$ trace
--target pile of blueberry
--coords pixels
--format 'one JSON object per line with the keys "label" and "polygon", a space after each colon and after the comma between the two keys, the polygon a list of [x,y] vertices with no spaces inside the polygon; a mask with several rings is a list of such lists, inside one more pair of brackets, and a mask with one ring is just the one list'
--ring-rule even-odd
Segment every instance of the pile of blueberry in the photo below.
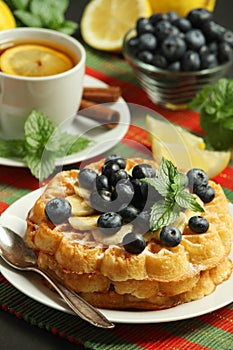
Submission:
{"label": "pile of blueberry", "polygon": [[233,57],[233,32],[225,28],[214,21],[212,13],[202,8],[198,8],[190,11],[186,17],[180,17],[176,12],[172,11],[165,14],[156,13],[147,18],[139,18],[136,23],[136,35],[128,40],[126,44],[131,54],[141,61],[166,70],[175,71],[197,71],[218,66],[232,59]]}
{"label": "pile of blueberry", "polygon": [[[162,198],[158,192],[151,186],[146,183],[141,181],[142,178],[152,178],[156,176],[156,171],[151,165],[145,163],[136,165],[132,170],[132,176],[125,170],[126,166],[126,160],[118,155],[112,155],[107,157],[100,173],[90,168],[85,168],[80,171],[78,177],[79,186],[89,192],[89,205],[100,213],[97,224],[100,230],[106,235],[112,235],[119,231],[122,225],[129,223],[133,224],[133,231],[126,234],[123,239],[122,244],[127,252],[134,254],[139,254],[145,249],[146,245],[143,234],[149,230],[150,226],[150,215],[151,207],[154,203]],[[205,172],[200,169],[192,169],[187,174],[187,185],[190,191],[200,196],[202,200],[206,203],[213,200],[215,194],[213,188],[208,185],[208,177]],[[71,214],[71,208],[69,202],[63,198],[54,198],[46,204],[45,211],[46,218],[55,224],[61,223],[67,220]],[[167,246],[173,247],[178,245],[182,238],[182,234],[178,228],[171,226],[164,226],[160,233],[160,241]],[[207,231],[209,226],[208,222],[203,216],[193,216],[188,223],[191,230],[197,233],[203,233]]]}

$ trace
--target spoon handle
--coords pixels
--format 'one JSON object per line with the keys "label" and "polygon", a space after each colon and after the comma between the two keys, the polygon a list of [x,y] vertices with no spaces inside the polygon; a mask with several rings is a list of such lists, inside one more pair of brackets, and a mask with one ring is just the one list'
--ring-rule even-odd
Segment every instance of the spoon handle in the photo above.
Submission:
{"label": "spoon handle", "polygon": [[77,294],[68,288],[63,285],[53,276],[48,272],[38,268],[31,267],[30,270],[38,273],[44,277],[52,286],[59,294],[72,310],[81,318],[95,326],[103,328],[113,328],[114,324],[109,321],[103,314],[87,302]]}

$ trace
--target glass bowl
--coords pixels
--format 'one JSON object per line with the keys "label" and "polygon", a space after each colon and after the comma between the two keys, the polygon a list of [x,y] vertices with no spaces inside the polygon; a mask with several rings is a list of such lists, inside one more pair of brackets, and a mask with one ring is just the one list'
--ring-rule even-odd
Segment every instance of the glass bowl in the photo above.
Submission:
{"label": "glass bowl", "polygon": [[213,68],[200,70],[201,71],[183,72],[176,72],[155,67],[155,66],[143,62],[136,58],[130,50],[127,44],[129,39],[136,36],[136,29],[132,29],[126,33],[123,42],[123,54],[126,60],[132,68],[140,85],[153,103],[157,104],[169,109],[178,110],[187,108],[187,105],[204,86],[215,84],[221,77],[225,76],[233,62],[232,60]]}

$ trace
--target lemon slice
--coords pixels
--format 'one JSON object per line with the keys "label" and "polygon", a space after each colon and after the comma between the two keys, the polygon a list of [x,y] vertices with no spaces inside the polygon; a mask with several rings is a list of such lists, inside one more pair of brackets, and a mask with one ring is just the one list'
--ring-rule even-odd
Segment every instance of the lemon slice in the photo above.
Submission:
{"label": "lemon slice", "polygon": [[94,48],[107,51],[120,51],[122,46],[123,38],[127,31],[136,25],[136,20],[140,17],[149,17],[152,12],[150,4],[148,0],[92,0],[85,8],[82,17],[80,25],[82,36],[85,42]]}
{"label": "lemon slice", "polygon": [[224,170],[230,161],[231,155],[230,151],[222,152],[224,151],[217,151],[203,150],[197,149],[183,145],[162,142],[158,141],[154,138],[152,141],[152,152],[155,159],[160,163],[163,156],[174,163],[179,169],[188,170],[192,168],[200,168],[204,170],[208,175],[210,179],[216,176]]}
{"label": "lemon slice", "polygon": [[0,62],[1,70],[5,73],[13,75],[32,77],[35,76],[46,76],[58,74],[68,70],[73,67],[73,63],[71,59],[67,56],[59,51],[50,48],[42,45],[26,44],[22,44],[8,49],[2,54],[0,58]]}
{"label": "lemon slice", "polygon": [[0,30],[2,30],[14,28],[16,27],[16,22],[14,17],[10,9],[5,2],[4,2],[0,0]]}
{"label": "lemon slice", "polygon": [[149,138],[151,139],[154,137],[161,141],[176,144],[184,143],[182,144],[187,145],[201,149],[205,149],[205,144],[203,138],[193,134],[181,127],[171,123],[168,121],[159,120],[147,115],[146,118],[146,127],[149,134]]}

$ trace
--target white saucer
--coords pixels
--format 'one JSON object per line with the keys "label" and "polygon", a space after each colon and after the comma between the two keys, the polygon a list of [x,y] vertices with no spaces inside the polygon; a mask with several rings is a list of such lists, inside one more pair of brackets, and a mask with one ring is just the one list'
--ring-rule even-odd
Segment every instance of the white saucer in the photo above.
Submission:
{"label": "white saucer", "polygon": [[[72,124],[68,126],[64,125],[64,131],[87,138],[91,140],[91,144],[82,151],[78,152],[66,157],[57,159],[56,165],[67,165],[82,161],[96,156],[114,147],[123,138],[127,131],[130,124],[130,111],[124,99],[120,97],[118,101],[110,104],[105,104],[108,106],[119,112],[120,118],[118,125],[112,129],[108,129],[102,125],[95,121],[84,117],[80,115],[77,115]],[[93,87],[104,87],[108,85],[99,80],[85,74],[84,82],[84,86]],[[22,162],[23,161],[7,158],[0,158],[0,165],[19,167],[27,167],[26,163]]]}

